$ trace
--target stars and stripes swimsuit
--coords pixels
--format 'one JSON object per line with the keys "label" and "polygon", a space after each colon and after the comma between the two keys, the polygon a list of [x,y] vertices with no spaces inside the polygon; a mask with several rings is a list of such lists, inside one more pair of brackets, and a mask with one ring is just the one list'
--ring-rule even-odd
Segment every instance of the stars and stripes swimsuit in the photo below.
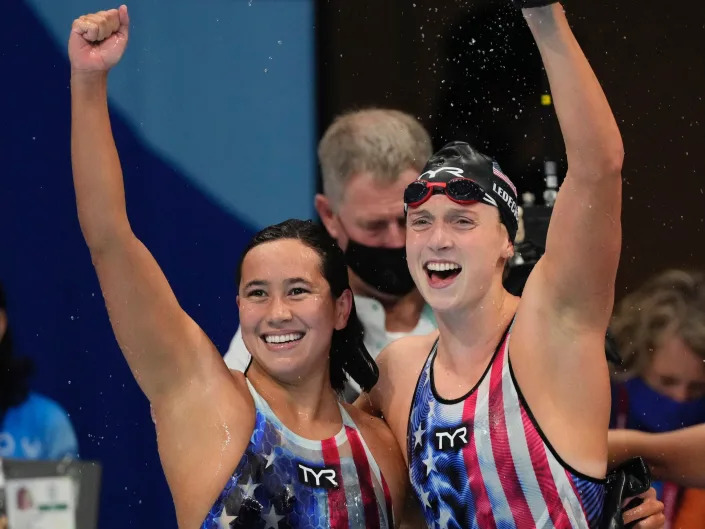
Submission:
{"label": "stars and stripes swimsuit", "polygon": [[419,378],[412,403],[408,427],[408,451],[411,483],[420,502],[430,528],[526,529],[530,528],[593,529],[599,526],[605,493],[604,482],[581,474],[564,463],[546,439],[532,415],[516,383],[508,354],[511,330],[507,330],[489,365],[475,387],[463,397],[447,401],[438,396],[433,381],[433,365],[439,343],[434,344]]}
{"label": "stars and stripes swimsuit", "polygon": [[256,407],[255,427],[249,443],[237,467],[203,523],[201,529],[231,528],[264,529],[342,529],[365,528],[385,529],[393,527],[392,506],[389,490],[377,464],[355,424],[343,407],[339,404],[343,425],[339,433],[334,437],[320,441],[306,439],[289,430],[276,416],[267,403],[247,381]]}

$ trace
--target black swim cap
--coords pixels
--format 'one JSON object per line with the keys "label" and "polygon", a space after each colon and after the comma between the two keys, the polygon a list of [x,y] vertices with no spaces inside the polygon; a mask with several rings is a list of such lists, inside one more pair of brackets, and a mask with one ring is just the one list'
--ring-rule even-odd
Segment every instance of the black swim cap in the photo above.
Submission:
{"label": "black swim cap", "polygon": [[455,141],[447,144],[430,158],[417,180],[432,182],[447,182],[455,178],[466,178],[471,180],[481,187],[485,194],[483,201],[498,208],[501,221],[505,226],[513,243],[518,227],[518,213],[517,192],[515,187],[508,177],[503,173],[497,162],[488,156],[477,151],[466,142]]}

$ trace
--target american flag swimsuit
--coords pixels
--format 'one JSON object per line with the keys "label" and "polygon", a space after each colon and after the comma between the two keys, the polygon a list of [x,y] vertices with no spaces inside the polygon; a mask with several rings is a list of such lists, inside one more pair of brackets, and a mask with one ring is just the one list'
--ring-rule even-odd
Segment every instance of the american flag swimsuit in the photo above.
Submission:
{"label": "american flag swimsuit", "polygon": [[250,529],[346,529],[363,528],[386,529],[393,527],[392,505],[389,490],[377,464],[360,433],[348,413],[340,406],[343,424],[339,433],[334,437],[320,441],[306,439],[289,430],[276,416],[267,403],[247,381],[256,406],[256,421],[252,437],[240,462],[202,524],[201,529],[245,528]]}
{"label": "american flag swimsuit", "polygon": [[408,452],[411,482],[425,515],[429,528],[436,529],[506,529],[552,528],[559,529],[593,529],[599,526],[605,493],[604,482],[581,474],[564,463],[547,441],[533,417],[516,383],[508,356],[510,333],[509,329],[499,344],[489,365],[477,385],[466,396],[450,401],[439,398],[433,384],[433,362],[437,353],[438,341],[433,347],[419,378],[412,402],[408,427]]}

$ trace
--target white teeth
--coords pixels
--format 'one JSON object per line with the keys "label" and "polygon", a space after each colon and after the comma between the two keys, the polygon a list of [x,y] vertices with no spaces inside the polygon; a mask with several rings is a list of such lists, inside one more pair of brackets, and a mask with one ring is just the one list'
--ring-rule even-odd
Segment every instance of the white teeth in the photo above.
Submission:
{"label": "white teeth", "polygon": [[426,268],[430,271],[446,271],[459,269],[461,268],[459,264],[448,262],[432,262],[427,263]]}
{"label": "white teeth", "polygon": [[289,333],[291,334],[277,335],[268,335],[264,337],[265,341],[268,343],[285,343],[295,341],[300,339],[303,337],[303,333]]}

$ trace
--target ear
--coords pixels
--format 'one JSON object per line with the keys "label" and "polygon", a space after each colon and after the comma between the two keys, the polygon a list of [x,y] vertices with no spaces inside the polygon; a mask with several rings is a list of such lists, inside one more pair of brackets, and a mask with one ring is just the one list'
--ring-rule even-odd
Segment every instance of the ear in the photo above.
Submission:
{"label": "ear", "polygon": [[335,330],[342,330],[347,324],[353,304],[353,296],[350,289],[346,289],[336,301],[336,315]]}
{"label": "ear", "polygon": [[7,314],[5,310],[4,309],[0,309],[0,341],[2,341],[3,337],[4,337],[7,330],[8,321],[7,318]]}
{"label": "ear", "polygon": [[508,236],[507,237],[506,245],[503,252],[504,256],[504,257],[507,261],[512,258],[515,252],[514,243],[510,240]]}
{"label": "ear", "polygon": [[314,206],[326,229],[331,236],[333,238],[337,240],[340,234],[340,228],[331,203],[329,198],[322,194],[316,194],[314,201]]}
{"label": "ear", "polygon": [[501,257],[506,261],[512,258],[515,252],[514,248],[514,244],[511,240],[509,236],[508,230],[504,224],[500,222],[499,225],[502,235],[504,239],[504,245],[501,251]]}
{"label": "ear", "polygon": [[525,235],[525,229],[523,219],[523,209],[520,205],[518,208],[518,217],[519,215],[517,233],[515,237],[515,243],[520,243],[524,241]]}
{"label": "ear", "polygon": [[240,297],[238,294],[236,297],[236,304],[239,312],[240,308]]}

